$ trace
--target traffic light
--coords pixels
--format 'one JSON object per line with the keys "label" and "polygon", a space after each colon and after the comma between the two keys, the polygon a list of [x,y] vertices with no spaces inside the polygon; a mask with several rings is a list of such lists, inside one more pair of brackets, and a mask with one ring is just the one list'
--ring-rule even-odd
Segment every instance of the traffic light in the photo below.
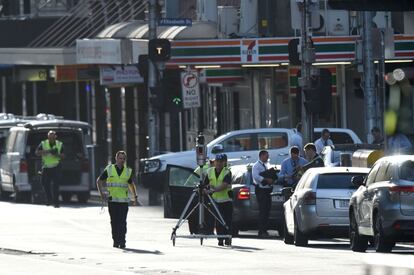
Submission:
{"label": "traffic light", "polygon": [[[304,95],[305,97],[304,104],[306,111],[314,114],[318,114],[325,117],[329,117],[331,113],[332,104],[331,83],[331,74],[329,70],[324,68],[320,70],[319,76],[314,77],[311,87],[303,90]],[[302,93],[302,90],[298,88],[298,93]],[[300,77],[301,73],[299,70],[298,77]],[[298,101],[302,97],[297,97]]]}
{"label": "traffic light", "polygon": [[301,65],[300,52],[299,54],[298,47],[300,43],[299,37],[294,39],[291,39],[288,44],[289,61],[290,65]]}
{"label": "traffic light", "polygon": [[162,84],[166,92],[165,95],[165,111],[172,113],[180,112],[183,108],[182,98],[181,83],[181,70],[168,70],[164,76],[164,79],[162,80]]}
{"label": "traffic light", "polygon": [[150,41],[149,39],[148,49],[149,59],[155,62],[166,61],[170,59],[171,53],[171,45],[169,40],[167,39],[151,39]]}
{"label": "traffic light", "polygon": [[345,10],[366,11],[414,11],[414,0],[328,0],[329,6],[333,9]]}
{"label": "traffic light", "polygon": [[165,106],[165,98],[164,94],[165,90],[163,89],[162,85],[161,85],[154,87],[150,87],[150,97],[149,99],[152,106],[153,107],[160,110],[163,110]]}
{"label": "traffic light", "polygon": [[148,55],[139,55],[138,64],[138,70],[140,74],[144,79],[145,83],[147,82],[148,78],[148,65],[149,67]]}

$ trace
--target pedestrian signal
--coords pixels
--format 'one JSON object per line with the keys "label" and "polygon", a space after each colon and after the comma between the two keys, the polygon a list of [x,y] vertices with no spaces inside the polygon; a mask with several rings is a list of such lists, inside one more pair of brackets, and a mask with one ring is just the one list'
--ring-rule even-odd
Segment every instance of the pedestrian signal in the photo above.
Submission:
{"label": "pedestrian signal", "polygon": [[167,39],[151,39],[150,41],[149,39],[148,49],[149,57],[151,61],[157,62],[166,61],[170,59],[171,53],[171,45],[169,40]]}

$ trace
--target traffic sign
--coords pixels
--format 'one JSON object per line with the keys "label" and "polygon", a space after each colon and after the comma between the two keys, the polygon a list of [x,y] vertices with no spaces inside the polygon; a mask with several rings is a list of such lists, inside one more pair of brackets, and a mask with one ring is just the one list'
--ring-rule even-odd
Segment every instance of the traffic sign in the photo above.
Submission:
{"label": "traffic sign", "polygon": [[183,104],[183,108],[187,109],[190,108],[196,108],[201,107],[201,103],[199,87],[199,79],[198,72],[194,70],[189,70],[181,73],[182,94]]}
{"label": "traffic sign", "polygon": [[192,19],[190,18],[160,18],[158,21],[158,26],[192,26]]}

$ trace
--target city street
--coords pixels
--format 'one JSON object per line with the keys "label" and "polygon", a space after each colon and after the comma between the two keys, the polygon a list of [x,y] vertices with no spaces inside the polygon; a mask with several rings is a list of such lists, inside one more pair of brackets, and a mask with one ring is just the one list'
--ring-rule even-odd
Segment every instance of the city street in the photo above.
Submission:
{"label": "city street", "polygon": [[[350,252],[347,241],[311,241],[309,247],[303,248],[285,245],[282,240],[276,238],[268,239],[257,239],[254,231],[241,232],[242,236],[233,239],[233,247],[218,247],[215,239],[204,240],[203,247],[198,239],[177,239],[175,248],[170,240],[171,229],[178,221],[163,218],[162,208],[149,206],[131,207],[128,218],[127,249],[112,248],[108,210],[103,213],[99,204],[93,203],[86,205],[70,204],[55,208],[41,205],[17,204],[10,202],[0,202],[0,266],[1,274],[155,274],[232,274],[236,273],[251,274],[335,274],[379,274],[375,272],[365,273],[366,261],[385,262],[380,257],[385,255],[376,254],[371,250],[364,254]],[[400,261],[409,264],[408,258],[414,253],[414,246],[400,244],[395,250],[394,255],[386,255],[388,262]],[[184,224],[176,233],[187,234],[187,224]]]}

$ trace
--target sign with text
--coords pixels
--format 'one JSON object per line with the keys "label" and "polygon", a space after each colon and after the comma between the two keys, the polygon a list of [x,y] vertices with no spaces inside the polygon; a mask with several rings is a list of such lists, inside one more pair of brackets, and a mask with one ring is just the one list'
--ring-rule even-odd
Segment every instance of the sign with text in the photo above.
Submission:
{"label": "sign with text", "polygon": [[109,67],[101,67],[100,72],[100,81],[101,85],[113,85],[126,84],[143,83],[144,81],[141,75],[140,75],[136,66],[115,66]]}
{"label": "sign with text", "polygon": [[201,107],[200,91],[199,86],[199,80],[198,71],[189,70],[188,71],[182,72],[181,75],[182,92],[183,108],[187,109],[192,108],[196,108]]}
{"label": "sign with text", "polygon": [[192,19],[190,18],[160,18],[158,21],[158,26],[192,26]]}

